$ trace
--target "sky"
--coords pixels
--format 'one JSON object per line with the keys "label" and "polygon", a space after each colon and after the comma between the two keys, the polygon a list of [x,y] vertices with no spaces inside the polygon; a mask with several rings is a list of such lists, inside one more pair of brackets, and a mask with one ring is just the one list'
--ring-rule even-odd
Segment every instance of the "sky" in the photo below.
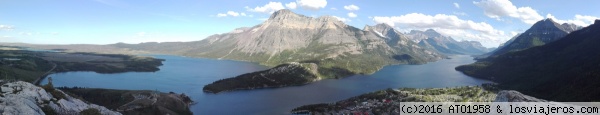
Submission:
{"label": "sky", "polygon": [[128,43],[156,42],[191,41],[201,40],[210,35],[226,33],[241,27],[251,27],[262,23],[275,11],[282,9],[289,9],[296,13],[313,17],[329,15],[334,16],[347,24],[361,29],[366,25],[372,25],[383,23],[390,25],[402,32],[408,32],[412,30],[421,30],[432,29],[458,40],[480,41],[485,47],[496,47],[518,33],[525,32],[533,23],[547,18],[551,18],[560,23],[571,23],[581,26],[588,26],[600,17],[600,11],[597,7],[599,0],[583,0],[565,1],[551,0],[547,1],[525,0],[512,1],[504,0],[373,0],[227,0],[59,0],[0,0],[0,42],[13,42],[43,44],[109,44],[121,42]]}

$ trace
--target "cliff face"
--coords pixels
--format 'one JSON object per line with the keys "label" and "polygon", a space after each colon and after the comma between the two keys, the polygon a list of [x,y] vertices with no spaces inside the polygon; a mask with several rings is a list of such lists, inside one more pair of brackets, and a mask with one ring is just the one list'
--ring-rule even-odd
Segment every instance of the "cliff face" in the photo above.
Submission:
{"label": "cliff face", "polygon": [[[47,112],[54,112],[57,114],[78,114],[82,111],[88,109],[94,109],[98,110],[101,114],[106,115],[120,115],[121,113],[110,110],[102,106],[91,104],[86,103],[83,101],[72,97],[59,90],[48,92],[44,89],[27,82],[17,81],[18,82],[5,83],[1,86],[0,107],[0,112],[5,115],[27,114],[28,115],[43,115]],[[54,97],[59,96],[61,97]]]}

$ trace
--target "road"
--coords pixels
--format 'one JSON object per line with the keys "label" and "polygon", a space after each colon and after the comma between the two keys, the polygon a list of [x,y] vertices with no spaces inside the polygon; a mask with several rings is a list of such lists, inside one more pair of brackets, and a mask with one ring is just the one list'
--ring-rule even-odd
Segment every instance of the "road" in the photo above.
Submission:
{"label": "road", "polygon": [[53,67],[45,73],[43,74],[41,74],[43,75],[39,77],[33,82],[35,85],[39,85],[42,79],[46,79],[44,78],[57,67],[57,64],[56,64],[52,62],[49,63],[53,64]]}

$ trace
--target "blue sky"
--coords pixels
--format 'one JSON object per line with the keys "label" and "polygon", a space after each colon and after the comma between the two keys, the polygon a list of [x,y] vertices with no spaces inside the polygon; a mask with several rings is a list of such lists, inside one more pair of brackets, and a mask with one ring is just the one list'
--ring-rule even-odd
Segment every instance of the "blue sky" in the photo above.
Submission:
{"label": "blue sky", "polygon": [[473,40],[482,42],[486,47],[495,47],[509,39],[517,33],[525,31],[536,21],[547,18],[552,18],[561,23],[572,23],[582,26],[587,26],[600,16],[600,11],[595,5],[600,4],[599,0],[555,1],[546,1],[522,0],[517,1],[499,0],[420,0],[416,1],[402,0],[377,1],[355,0],[210,0],[178,0],[174,1],[160,0],[63,0],[59,1],[43,0],[0,0],[0,42],[17,42],[43,44],[108,44],[120,42],[130,43],[151,42],[182,41],[190,41],[201,40],[210,35],[224,33],[240,27],[249,27],[262,23],[273,11],[286,8],[303,15],[315,17],[326,15],[335,16],[348,24],[358,28],[379,23],[386,23],[393,26],[400,31],[407,32],[414,29],[421,30],[432,28],[443,34],[459,40]]}

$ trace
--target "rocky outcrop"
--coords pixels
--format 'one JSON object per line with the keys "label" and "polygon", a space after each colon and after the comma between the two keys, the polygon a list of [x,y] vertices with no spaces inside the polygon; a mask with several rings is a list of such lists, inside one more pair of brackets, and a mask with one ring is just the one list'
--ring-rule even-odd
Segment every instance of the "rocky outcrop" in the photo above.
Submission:
{"label": "rocky outcrop", "polygon": [[[7,115],[23,114],[32,115],[44,115],[44,112],[54,112],[57,114],[77,114],[82,111],[88,109],[94,109],[98,110],[101,114],[106,115],[120,115],[121,113],[110,110],[102,106],[91,104],[86,103],[81,100],[72,97],[59,90],[56,90],[52,92],[48,92],[44,89],[27,82],[18,81],[16,82],[6,83],[2,84],[1,88],[0,105],[0,113]],[[53,95],[61,95],[61,97],[56,97]]]}
{"label": "rocky outcrop", "polygon": [[548,102],[545,100],[541,99],[537,99],[537,98],[526,95],[523,94],[517,91],[511,90],[503,90],[498,92],[495,100],[493,101],[496,102]]}
{"label": "rocky outcrop", "polygon": [[302,85],[320,80],[320,79],[316,64],[312,63],[290,63],[288,64],[283,64],[273,68],[267,70],[249,73],[240,75],[236,77],[219,80],[205,86],[204,85],[203,91],[211,93],[218,93],[223,91],[242,90],[246,89],[269,88],[289,86]]}

